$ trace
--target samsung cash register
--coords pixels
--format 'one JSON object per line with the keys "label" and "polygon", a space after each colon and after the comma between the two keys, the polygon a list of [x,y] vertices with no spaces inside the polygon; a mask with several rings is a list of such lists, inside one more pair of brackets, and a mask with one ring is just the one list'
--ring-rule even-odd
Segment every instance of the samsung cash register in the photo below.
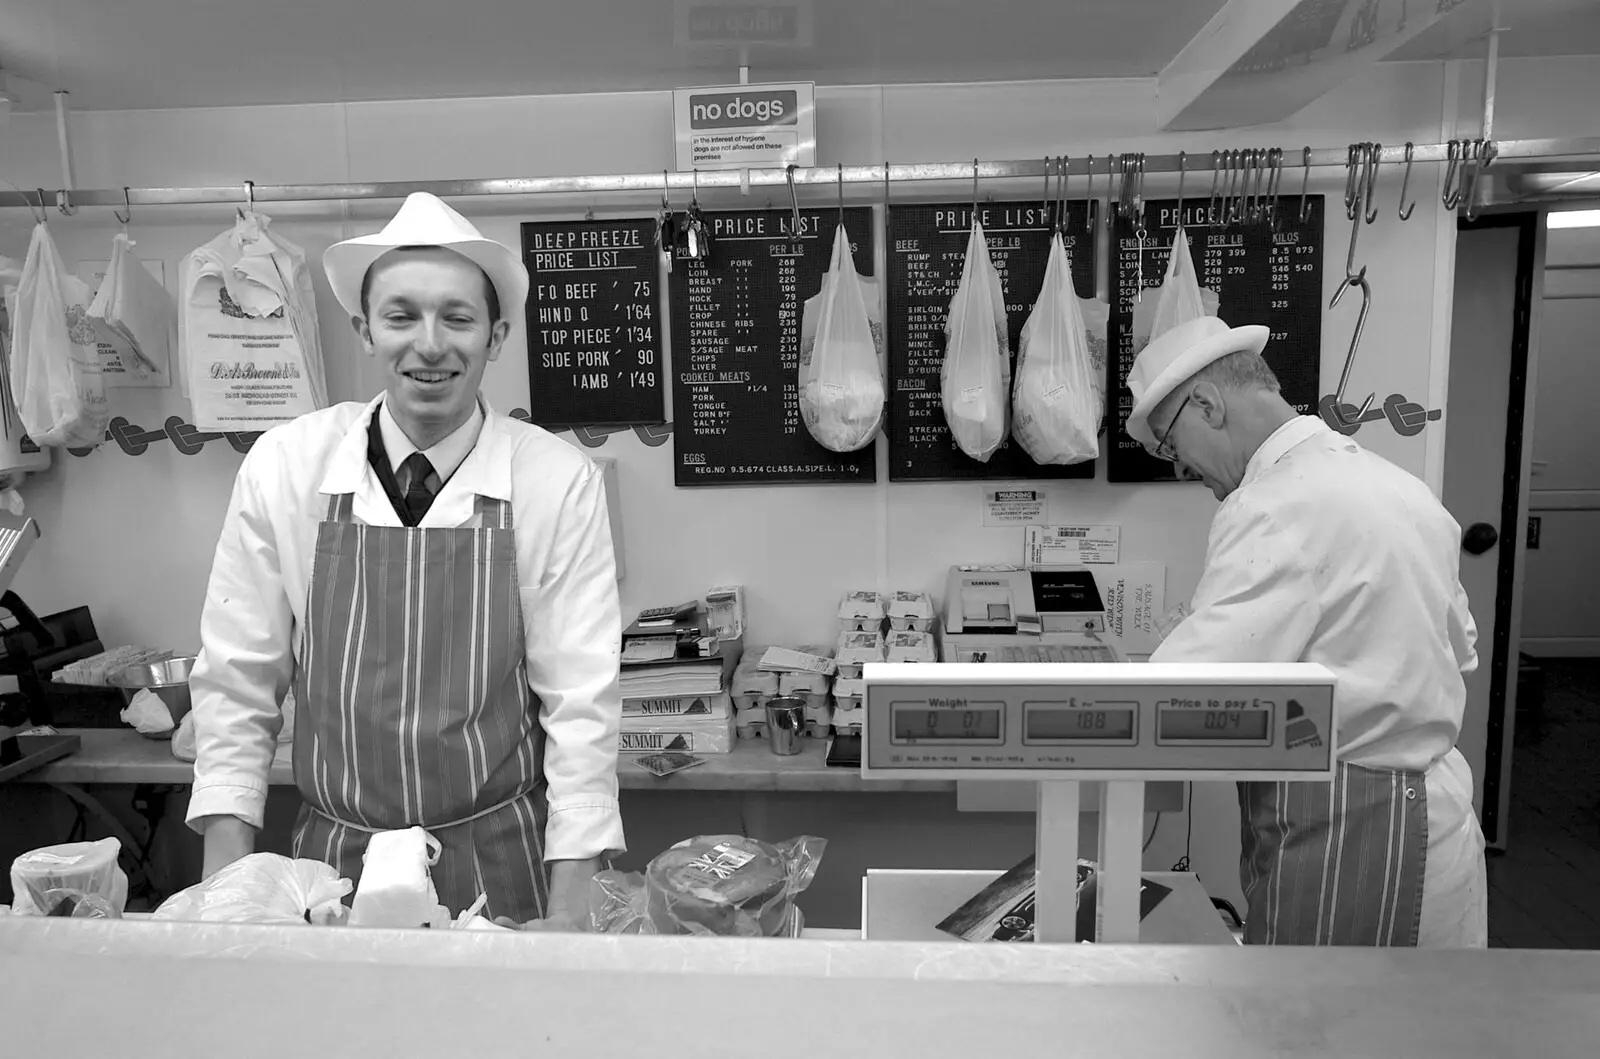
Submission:
{"label": "samsung cash register", "polygon": [[1066,567],[1031,571],[1012,566],[955,566],[948,572],[940,658],[946,662],[1052,662],[1103,663],[1123,660],[1106,637],[1105,602],[1091,570],[1084,567]]}

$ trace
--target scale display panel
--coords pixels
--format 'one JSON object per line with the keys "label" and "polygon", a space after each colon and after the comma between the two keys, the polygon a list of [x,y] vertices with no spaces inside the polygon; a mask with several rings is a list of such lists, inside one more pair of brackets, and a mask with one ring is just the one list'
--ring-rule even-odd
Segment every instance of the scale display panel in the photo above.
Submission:
{"label": "scale display panel", "polygon": [[1331,777],[1335,761],[1334,677],[1325,667],[1308,664],[1175,664],[869,664],[865,670],[862,772],[866,776],[1029,780],[1314,779]]}

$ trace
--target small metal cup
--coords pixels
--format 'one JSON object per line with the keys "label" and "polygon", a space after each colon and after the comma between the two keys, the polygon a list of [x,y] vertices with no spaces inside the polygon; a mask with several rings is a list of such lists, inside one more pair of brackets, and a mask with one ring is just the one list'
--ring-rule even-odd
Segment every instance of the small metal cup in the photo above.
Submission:
{"label": "small metal cup", "polygon": [[804,700],[794,697],[774,697],[765,703],[769,742],[772,753],[781,756],[791,756],[801,754],[806,727]]}

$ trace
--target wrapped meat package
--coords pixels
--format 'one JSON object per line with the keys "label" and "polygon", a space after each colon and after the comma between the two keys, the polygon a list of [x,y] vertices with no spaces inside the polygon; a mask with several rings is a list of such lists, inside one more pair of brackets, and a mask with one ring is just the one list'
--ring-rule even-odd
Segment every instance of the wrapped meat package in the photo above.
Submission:
{"label": "wrapped meat package", "polygon": [[795,897],[811,884],[826,846],[825,840],[808,836],[773,845],[741,836],[698,836],[680,843],[651,860],[643,877],[610,871],[596,875],[591,888],[591,929],[598,933],[691,934],[739,937],[775,937],[795,932]]}
{"label": "wrapped meat package", "polygon": [[17,857],[11,867],[10,877],[13,894],[13,912],[21,914],[51,915],[55,914],[76,915],[70,906],[64,914],[58,909],[70,900],[74,905],[90,899],[103,899],[110,912],[119,917],[125,907],[128,891],[128,879],[118,863],[122,846],[115,837],[92,842],[63,844],[43,847]]}

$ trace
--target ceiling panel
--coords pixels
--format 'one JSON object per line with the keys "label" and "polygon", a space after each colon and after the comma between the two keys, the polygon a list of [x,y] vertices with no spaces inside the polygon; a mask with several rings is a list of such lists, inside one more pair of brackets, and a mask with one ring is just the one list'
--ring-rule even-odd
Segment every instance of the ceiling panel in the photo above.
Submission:
{"label": "ceiling panel", "polygon": [[[736,81],[740,53],[728,47],[683,49],[675,45],[676,6],[672,0],[472,0],[141,0],[9,0],[0,7],[0,67],[72,93],[75,108],[123,109],[639,90]],[[1223,4],[1214,0],[812,0],[812,44],[804,48],[753,47],[747,54],[754,80],[808,79],[827,85],[1153,76]]]}

